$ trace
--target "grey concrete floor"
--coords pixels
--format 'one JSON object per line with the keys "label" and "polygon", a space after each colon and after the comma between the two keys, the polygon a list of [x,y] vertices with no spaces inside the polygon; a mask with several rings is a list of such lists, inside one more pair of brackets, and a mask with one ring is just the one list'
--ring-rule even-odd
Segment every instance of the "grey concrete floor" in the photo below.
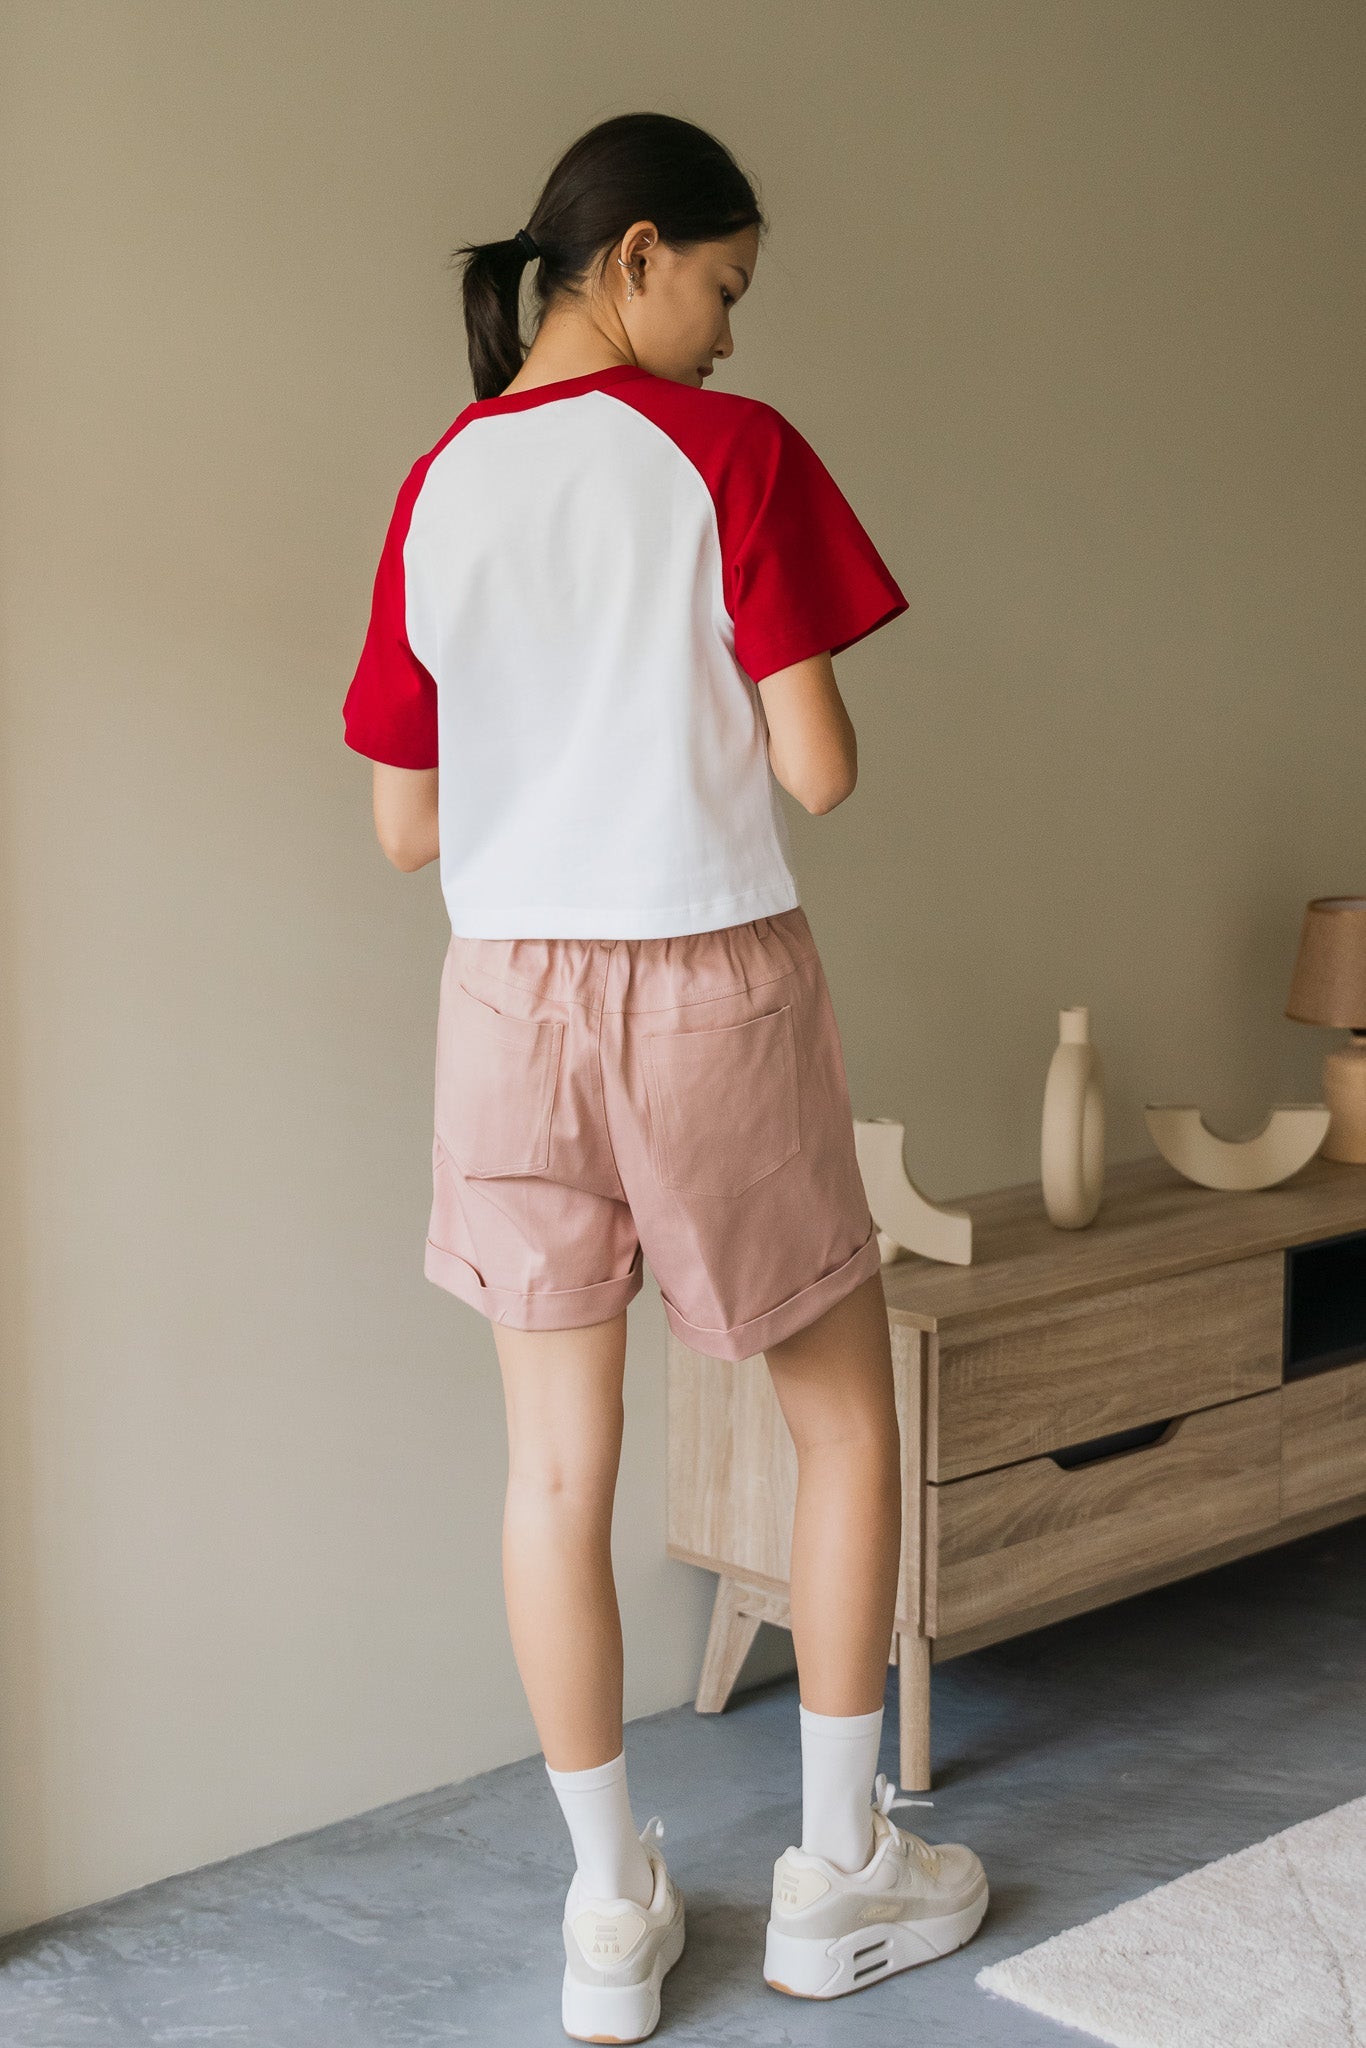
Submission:
{"label": "grey concrete floor", "polygon": [[[797,1681],[785,1678],[736,1696],[720,1717],[681,1708],[627,1724],[626,1749],[635,1817],[663,1814],[665,1852],[688,1901],[688,1948],[666,1980],[658,2039],[690,2044],[916,2043],[918,2048],[1063,2048],[1084,2038],[975,1988],[976,1969],[1193,1868],[1366,1792],[1366,1520],[949,1663],[935,1672],[935,1807],[897,1815],[929,1838],[966,1838],[985,1860],[994,1900],[978,1938],[963,1951],[829,2004],[793,2000],[764,1986],[760,1968],[772,1861],[801,1832]],[[418,2048],[449,2041],[526,2048],[565,2041],[558,2017],[563,1896],[572,1869],[568,1838],[539,1756],[67,1915],[0,1942],[0,2041],[10,2048],[102,2048],[205,2041],[271,2048]],[[897,1679],[890,1673],[881,1766],[896,1776]]]}

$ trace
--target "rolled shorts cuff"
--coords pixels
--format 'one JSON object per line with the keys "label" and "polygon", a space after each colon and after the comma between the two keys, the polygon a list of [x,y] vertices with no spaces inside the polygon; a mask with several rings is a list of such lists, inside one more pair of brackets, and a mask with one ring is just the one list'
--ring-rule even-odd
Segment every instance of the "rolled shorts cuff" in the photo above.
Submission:
{"label": "rolled shorts cuff", "polygon": [[836,1268],[761,1315],[731,1329],[710,1329],[691,1324],[665,1296],[663,1307],[672,1330],[690,1348],[708,1356],[738,1362],[753,1357],[814,1321],[819,1315],[881,1268],[881,1253],[876,1225],[870,1223],[869,1236],[852,1256]]}
{"label": "rolled shorts cuff", "polygon": [[524,1330],[555,1330],[587,1326],[609,1320],[626,1307],[643,1286],[643,1255],[639,1245],[628,1274],[575,1289],[522,1292],[486,1285],[473,1265],[427,1238],[424,1257],[424,1274],[429,1280],[473,1306],[493,1322]]}

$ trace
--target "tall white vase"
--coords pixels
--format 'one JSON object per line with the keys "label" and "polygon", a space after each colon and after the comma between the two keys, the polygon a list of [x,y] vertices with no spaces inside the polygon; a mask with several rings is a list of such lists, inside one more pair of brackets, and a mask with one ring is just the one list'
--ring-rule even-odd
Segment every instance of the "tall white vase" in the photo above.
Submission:
{"label": "tall white vase", "polygon": [[1099,1052],[1090,1039],[1088,1007],[1075,1006],[1059,1012],[1059,1041],[1049,1065],[1044,1095],[1041,1138],[1041,1176],[1044,1204],[1051,1223],[1060,1228],[1082,1228],[1094,1219],[1102,1198],[1104,1161],[1104,1107],[1102,1067]]}

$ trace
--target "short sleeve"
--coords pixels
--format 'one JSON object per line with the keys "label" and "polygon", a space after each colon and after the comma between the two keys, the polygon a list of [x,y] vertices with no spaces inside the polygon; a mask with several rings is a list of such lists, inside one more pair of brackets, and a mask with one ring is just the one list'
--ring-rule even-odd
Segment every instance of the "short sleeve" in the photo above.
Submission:
{"label": "short sleeve", "polygon": [[406,620],[406,592],[403,550],[421,477],[415,468],[401,489],[386,535],[374,583],[370,619],[360,659],[343,704],[344,736],[346,745],[374,760],[405,768],[424,769],[438,766],[436,682],[409,645]]}
{"label": "short sleeve", "polygon": [[726,486],[727,516],[721,529],[728,606],[734,625],[736,659],[754,682],[817,653],[838,653],[905,611],[909,603],[857,517],[810,443],[774,407],[759,406],[735,450]]}

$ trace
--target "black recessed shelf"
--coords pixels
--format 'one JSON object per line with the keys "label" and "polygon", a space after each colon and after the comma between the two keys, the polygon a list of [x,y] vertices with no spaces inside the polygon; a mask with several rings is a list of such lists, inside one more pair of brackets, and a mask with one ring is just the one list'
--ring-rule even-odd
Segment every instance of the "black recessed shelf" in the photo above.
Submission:
{"label": "black recessed shelf", "polygon": [[1311,1243],[1287,1247],[1285,1257],[1283,1340],[1283,1378],[1290,1382],[1366,1359],[1366,1229]]}

